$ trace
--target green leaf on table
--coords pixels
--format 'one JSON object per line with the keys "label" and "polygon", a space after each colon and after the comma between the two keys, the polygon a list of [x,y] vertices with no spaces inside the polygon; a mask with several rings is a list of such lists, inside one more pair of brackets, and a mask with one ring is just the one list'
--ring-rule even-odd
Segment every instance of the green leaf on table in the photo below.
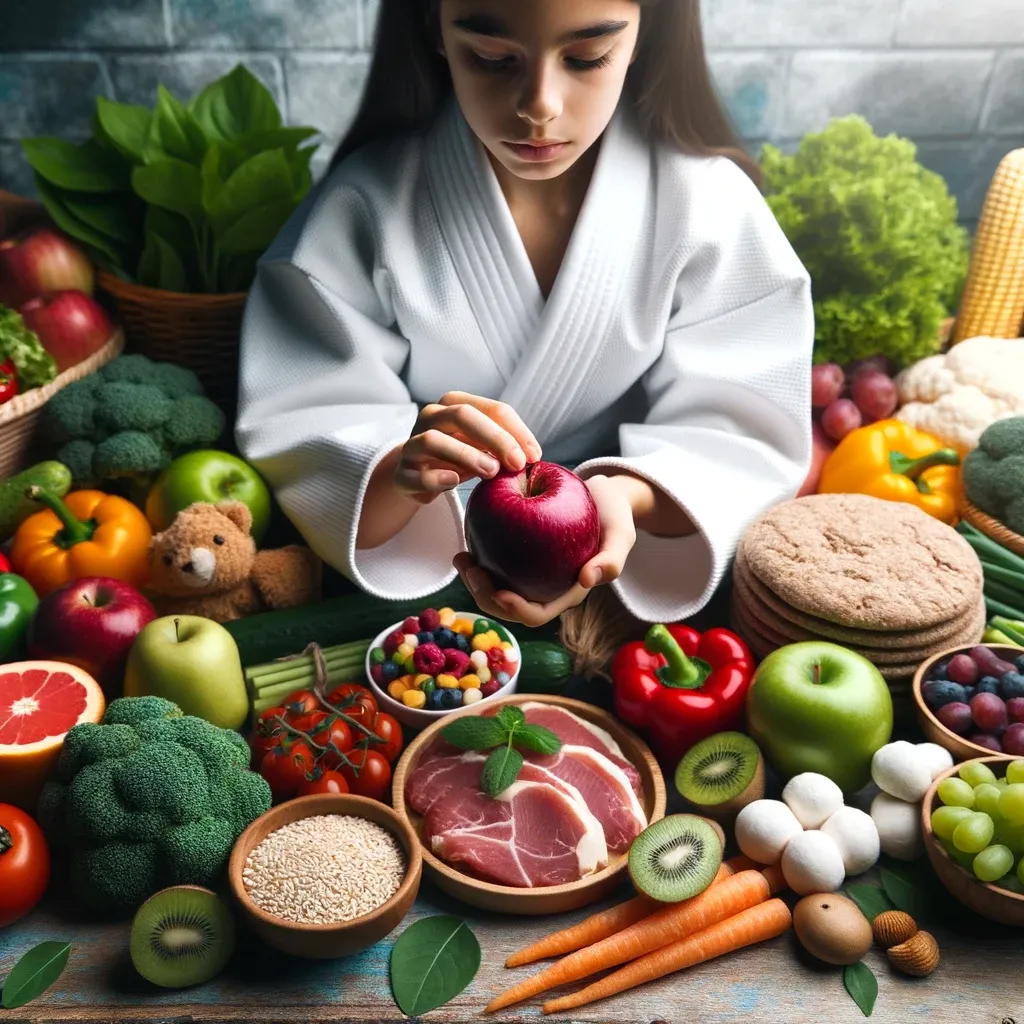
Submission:
{"label": "green leaf on table", "polygon": [[878,985],[876,977],[868,966],[862,962],[846,965],[843,974],[844,987],[866,1017],[871,1015],[878,993]]}
{"label": "green leaf on table", "polygon": [[116,154],[91,139],[78,145],[61,138],[24,138],[21,143],[26,159],[35,172],[50,183],[64,189],[94,193],[123,191],[129,188],[129,165]]}
{"label": "green leaf on table", "polygon": [[393,994],[400,1009],[410,1017],[416,1017],[445,1004],[465,990],[478,972],[481,961],[481,950],[478,940],[465,922],[453,916],[438,915],[419,920],[407,928],[393,946],[390,959],[390,975]]}
{"label": "green leaf on table", "polygon": [[863,885],[851,885],[845,891],[846,895],[858,906],[869,922],[882,913],[894,909],[894,905],[885,894],[884,890],[877,886]]}
{"label": "green leaf on table", "polygon": [[207,86],[189,103],[189,109],[195,121],[210,142],[233,143],[252,133],[276,130],[282,126],[282,117],[272,94],[244,65],[238,65],[230,73]]}
{"label": "green leaf on table", "polygon": [[506,730],[509,734],[513,734],[519,729],[526,724],[525,714],[520,709],[514,705],[505,705],[498,711],[494,717]]}
{"label": "green leaf on table", "polygon": [[20,1007],[35,999],[49,988],[58,978],[66,966],[71,950],[71,944],[67,942],[47,941],[32,948],[20,958],[3,983],[0,1005],[6,1010]]}
{"label": "green leaf on table", "polygon": [[190,288],[186,271],[181,259],[176,251],[167,241],[154,231],[149,231],[146,237],[146,243],[139,264],[137,277],[140,284],[173,292],[189,292]]}
{"label": "green leaf on table", "polygon": [[531,724],[524,724],[515,731],[513,742],[517,745],[543,755],[551,755],[557,753],[562,747],[561,739],[555,733],[544,727]]}
{"label": "green leaf on table", "polygon": [[294,203],[290,201],[258,207],[243,215],[217,236],[218,244],[222,251],[229,253],[262,252],[272,243],[294,210]]}
{"label": "green leaf on table", "polygon": [[132,184],[137,194],[147,202],[187,217],[191,220],[198,220],[202,215],[201,190],[201,179],[199,170],[186,162],[174,159],[167,159],[145,166],[135,167],[132,176]]}
{"label": "green leaf on table", "polygon": [[101,96],[97,97],[94,127],[94,133],[102,133],[102,137],[133,163],[143,163],[154,115],[147,107],[116,102]]}
{"label": "green leaf on table", "polygon": [[160,163],[170,157],[198,167],[202,161],[207,145],[207,141],[201,129],[188,109],[162,85],[159,85],[157,102],[153,114],[144,154],[145,163]]}
{"label": "green leaf on table", "polygon": [[441,731],[446,742],[465,750],[487,750],[505,743],[507,739],[507,733],[500,723],[491,716],[471,715],[456,718]]}
{"label": "green leaf on table", "polygon": [[514,783],[524,763],[523,755],[516,749],[506,746],[502,746],[492,752],[485,761],[481,774],[480,784],[484,793],[493,798],[498,796]]}
{"label": "green leaf on table", "polygon": [[934,919],[937,909],[935,888],[922,882],[920,869],[909,865],[900,865],[880,866],[879,874],[883,889],[896,908],[903,911],[918,920]]}
{"label": "green leaf on table", "polygon": [[290,168],[283,150],[275,149],[258,154],[241,165],[223,183],[210,207],[209,212],[216,233],[222,237],[229,228],[258,207],[292,202],[294,185]]}
{"label": "green leaf on table", "polygon": [[86,223],[71,210],[66,201],[67,193],[48,182],[36,171],[34,178],[37,191],[43,204],[56,226],[73,238],[107,257],[114,266],[124,268],[120,247],[111,239]]}

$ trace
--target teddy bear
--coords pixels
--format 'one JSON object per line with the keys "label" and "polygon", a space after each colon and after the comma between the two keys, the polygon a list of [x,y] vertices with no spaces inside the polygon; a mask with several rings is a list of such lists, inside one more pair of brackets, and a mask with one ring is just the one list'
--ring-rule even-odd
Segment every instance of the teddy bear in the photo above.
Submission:
{"label": "teddy bear", "polygon": [[229,501],[215,504],[198,501],[181,510],[168,528],[153,535],[149,551],[150,577],[147,592],[159,615],[180,614],[198,615],[222,623],[264,611],[294,607],[320,599],[323,562],[307,547],[294,544],[275,549],[258,550],[251,535],[252,514],[243,502]]}

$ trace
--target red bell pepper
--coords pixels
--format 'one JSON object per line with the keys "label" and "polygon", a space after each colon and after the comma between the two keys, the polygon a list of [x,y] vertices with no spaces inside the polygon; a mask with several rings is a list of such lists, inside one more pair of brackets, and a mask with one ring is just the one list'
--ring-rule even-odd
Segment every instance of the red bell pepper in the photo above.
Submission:
{"label": "red bell pepper", "polygon": [[747,694],[754,674],[754,659],[743,640],[724,628],[711,628],[702,634],[688,626],[655,624],[649,628],[643,641],[628,642],[616,654],[612,666],[614,708],[619,719],[647,733],[658,759],[673,767],[692,745],[712,734],[742,728]]}
{"label": "red bell pepper", "polygon": [[11,566],[8,557],[0,551],[0,573],[11,573]]}
{"label": "red bell pepper", "polygon": [[3,404],[16,396],[19,389],[18,385],[17,372],[15,365],[9,358],[0,364],[0,404]]}

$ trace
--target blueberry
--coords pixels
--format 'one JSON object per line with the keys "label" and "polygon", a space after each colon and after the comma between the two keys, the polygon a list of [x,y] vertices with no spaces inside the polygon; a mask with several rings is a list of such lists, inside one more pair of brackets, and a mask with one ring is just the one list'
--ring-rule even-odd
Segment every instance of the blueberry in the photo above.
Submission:
{"label": "blueberry", "polygon": [[947,670],[951,657],[947,657],[940,660],[934,664],[929,673],[929,680],[943,680],[947,679]]}
{"label": "blueberry", "polygon": [[433,711],[437,711],[445,709],[442,703],[442,696],[446,691],[441,688],[436,688],[427,695],[426,709]]}
{"label": "blueberry", "polygon": [[979,692],[978,687],[972,686],[963,686],[965,702],[969,704],[972,698]]}
{"label": "blueberry", "polygon": [[468,638],[464,634],[458,633],[455,638],[455,644],[457,649],[466,653],[470,653],[470,643]]}
{"label": "blueberry", "polygon": [[1018,672],[1008,672],[1003,675],[999,685],[998,695],[1005,701],[1019,697],[1024,697],[1024,673]]}
{"label": "blueberry", "polygon": [[434,633],[434,641],[441,649],[450,648],[456,646],[456,633],[447,627],[439,627]]}
{"label": "blueberry", "polygon": [[417,635],[418,643],[421,644],[431,643],[435,642],[434,633],[431,631],[420,631]]}
{"label": "blueberry", "polygon": [[956,702],[967,703],[969,699],[966,693],[966,688],[959,684],[945,680],[932,680],[924,685],[922,692],[925,702],[931,710],[936,710],[947,704]]}
{"label": "blueberry", "polygon": [[984,676],[979,681],[975,689],[975,693],[987,693],[998,694],[1000,689],[1000,681],[996,678],[992,676]]}
{"label": "blueberry", "polygon": [[391,682],[399,676],[401,669],[399,665],[392,661],[388,660],[381,665],[381,671],[382,677],[385,683]]}
{"label": "blueberry", "polygon": [[1015,662],[1016,667],[1018,672],[1024,674],[1024,653],[1023,655],[1018,656]]}
{"label": "blueberry", "polygon": [[450,710],[458,707],[462,705],[462,692],[460,688],[444,688],[434,692],[441,693],[440,702],[440,708],[443,710]]}

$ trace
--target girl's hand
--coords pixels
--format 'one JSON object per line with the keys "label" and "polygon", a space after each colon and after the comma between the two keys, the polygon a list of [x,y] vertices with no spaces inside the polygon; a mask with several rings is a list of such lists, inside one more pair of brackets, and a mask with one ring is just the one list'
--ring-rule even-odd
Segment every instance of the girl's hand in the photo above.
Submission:
{"label": "girl's hand", "polygon": [[468,552],[459,552],[452,561],[483,613],[507,621],[518,622],[530,628],[536,628],[556,618],[568,609],[581,603],[590,589],[599,584],[611,582],[620,575],[636,539],[629,485],[624,483],[625,477],[596,475],[585,481],[598,509],[601,526],[601,546],[597,554],[582,567],[576,584],[562,596],[544,604],[533,603],[508,590],[496,590],[488,575],[474,564]]}
{"label": "girl's hand", "polygon": [[456,391],[443,395],[438,403],[427,405],[422,409],[409,438],[402,447],[393,476],[394,485],[399,492],[422,504],[428,504],[440,494],[475,476],[486,478],[496,475],[501,465],[515,472],[542,458],[540,445],[515,411],[505,403]]}

